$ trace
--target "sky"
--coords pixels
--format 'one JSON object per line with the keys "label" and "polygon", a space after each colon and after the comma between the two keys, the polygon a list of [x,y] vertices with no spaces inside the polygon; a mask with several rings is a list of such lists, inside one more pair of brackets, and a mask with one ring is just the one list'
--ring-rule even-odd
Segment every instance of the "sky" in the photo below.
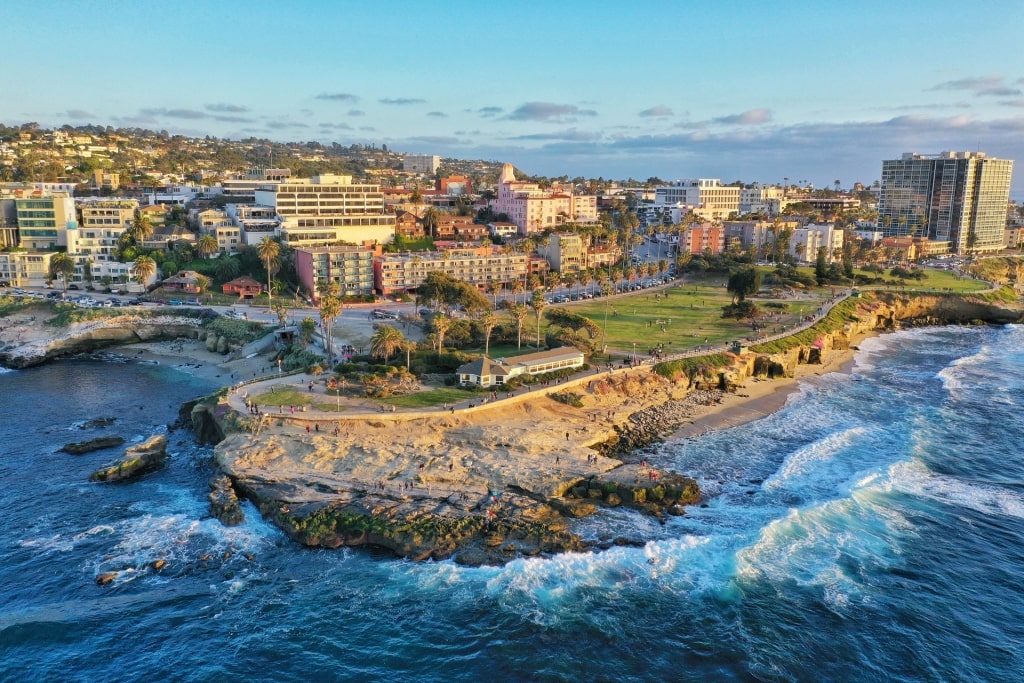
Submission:
{"label": "sky", "polygon": [[872,182],[880,177],[881,162],[906,152],[977,151],[1018,161],[1011,196],[1024,200],[1024,52],[1019,43],[1024,1],[753,2],[625,1],[590,0],[479,2],[206,0],[165,3],[114,0],[38,1],[4,13],[0,89],[0,122],[11,125],[34,121],[45,127],[92,124],[147,128],[188,135],[386,145],[394,151],[507,162],[533,175],[648,179],[719,178],[724,181],[812,183],[817,187]]}

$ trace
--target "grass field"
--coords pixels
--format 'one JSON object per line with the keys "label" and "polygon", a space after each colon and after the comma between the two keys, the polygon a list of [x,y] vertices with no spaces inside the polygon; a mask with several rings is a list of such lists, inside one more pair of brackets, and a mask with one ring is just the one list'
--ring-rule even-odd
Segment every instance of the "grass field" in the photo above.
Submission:
{"label": "grass field", "polygon": [[[253,402],[262,407],[297,406],[295,407],[308,406],[326,412],[338,412],[338,402],[326,398],[319,394],[314,394],[300,391],[292,387],[277,386],[275,391],[269,391],[250,398]],[[345,412],[345,407],[342,403],[340,412]]]}
{"label": "grass field", "polygon": [[439,388],[408,395],[390,397],[376,400],[376,402],[387,405],[391,405],[401,408],[422,408],[454,403],[473,397],[473,394],[463,390],[454,388]]}

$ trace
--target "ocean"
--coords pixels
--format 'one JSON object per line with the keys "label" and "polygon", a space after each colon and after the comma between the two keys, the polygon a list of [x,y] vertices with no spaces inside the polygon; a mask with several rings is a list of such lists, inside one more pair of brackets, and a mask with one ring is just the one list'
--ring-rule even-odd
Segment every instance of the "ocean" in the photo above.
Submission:
{"label": "ocean", "polygon": [[[698,477],[708,503],[662,525],[624,509],[573,522],[588,539],[644,533],[646,546],[514,561],[504,567],[464,568],[449,561],[414,563],[369,550],[305,550],[265,523],[247,502],[245,525],[229,529],[208,517],[206,501],[212,454],[183,430],[171,431],[168,465],[132,484],[92,484],[86,478],[116,451],[73,456],[56,452],[62,444],[108,433],[140,441],[175,421],[179,404],[213,389],[196,378],[162,366],[72,360],[0,375],[0,681],[204,681],[377,680],[418,681],[1004,681],[1024,679],[1024,594],[1019,583],[1024,556],[1024,326],[917,329],[865,340],[851,373],[809,377],[781,411],[754,423],[645,449],[648,461]],[[83,429],[84,422],[109,415],[118,419],[108,427]],[[114,583],[98,587],[96,576],[117,570]]]}

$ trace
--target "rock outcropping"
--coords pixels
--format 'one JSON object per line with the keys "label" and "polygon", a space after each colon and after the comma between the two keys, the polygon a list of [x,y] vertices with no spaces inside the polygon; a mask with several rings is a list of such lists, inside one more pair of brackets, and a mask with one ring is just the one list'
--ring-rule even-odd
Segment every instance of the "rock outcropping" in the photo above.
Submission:
{"label": "rock outcropping", "polygon": [[90,481],[111,482],[123,481],[134,478],[162,466],[166,457],[167,438],[163,435],[155,435],[141,444],[128,448],[123,456],[118,462],[105,466],[90,475]]}
{"label": "rock outcropping", "polygon": [[54,334],[42,336],[36,339],[0,349],[0,364],[10,368],[19,369],[40,365],[54,358],[81,353],[88,353],[105,347],[163,339],[198,338],[205,335],[201,319],[174,315],[148,317],[139,315],[125,314],[117,316],[69,324],[67,328],[54,328]]}
{"label": "rock outcropping", "polygon": [[65,444],[60,450],[63,452],[75,455],[83,454],[97,450],[123,445],[125,438],[118,436],[102,436],[83,442],[74,442]]}

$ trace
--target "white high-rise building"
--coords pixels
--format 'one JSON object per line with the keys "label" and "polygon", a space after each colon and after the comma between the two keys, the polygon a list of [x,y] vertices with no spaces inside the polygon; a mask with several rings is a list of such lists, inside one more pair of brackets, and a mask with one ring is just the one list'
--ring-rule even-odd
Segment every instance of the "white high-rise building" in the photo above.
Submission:
{"label": "white high-rise building", "polygon": [[384,196],[378,185],[354,184],[351,177],[325,174],[306,179],[289,180],[276,185],[258,188],[255,192],[256,204],[273,208],[281,220],[280,234],[284,243],[290,246],[325,246],[339,243],[362,244],[367,242],[386,243],[393,241],[395,232],[395,216],[384,211]]}

